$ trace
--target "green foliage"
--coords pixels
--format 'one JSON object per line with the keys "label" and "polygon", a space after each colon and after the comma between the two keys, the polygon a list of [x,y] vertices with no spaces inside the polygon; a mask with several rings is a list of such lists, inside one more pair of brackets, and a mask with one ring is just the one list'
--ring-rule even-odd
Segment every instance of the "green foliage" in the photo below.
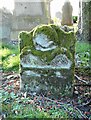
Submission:
{"label": "green foliage", "polygon": [[0,56],[2,56],[2,58],[6,57],[11,54],[11,51],[9,49],[5,48],[6,49],[1,49],[0,52]]}
{"label": "green foliage", "polygon": [[0,59],[1,57],[0,61],[0,65],[1,65],[3,70],[6,71],[13,71],[11,70],[15,71],[18,71],[19,69],[19,62],[20,64],[19,55],[19,50],[18,46],[14,46],[9,44],[1,43],[3,44],[0,43],[2,46],[2,48],[0,48]]}
{"label": "green foliage", "polygon": [[73,17],[73,22],[76,23],[77,23],[78,17],[79,16],[73,16],[72,19]]}
{"label": "green foliage", "polygon": [[[11,93],[4,90],[2,90],[2,96],[0,93],[0,98],[3,98],[1,99],[0,99],[0,103],[2,103],[2,112],[7,114],[7,119],[19,119],[24,118],[22,119],[35,118],[33,119],[38,118],[53,118],[57,119],[58,118],[62,118],[66,120],[67,119],[78,118],[82,118],[81,114],[75,109],[74,108],[71,104],[65,104],[67,103],[61,104],[53,103],[51,102],[47,103],[47,107],[48,107],[47,109],[45,104],[44,106],[46,107],[41,106],[37,103],[36,102],[33,98],[29,97],[24,97],[24,95],[19,96],[13,92],[11,92]],[[38,102],[42,102],[40,100],[40,98]]]}
{"label": "green foliage", "polygon": [[18,70],[19,68],[20,59],[19,61],[19,55],[15,55],[17,56],[10,56],[5,59],[3,63],[3,69],[7,71],[8,70],[13,70],[11,69],[15,70]]}
{"label": "green foliage", "polygon": [[65,118],[65,119],[69,118],[68,114],[67,113],[64,109],[60,108],[62,109],[57,108],[53,108],[49,110],[49,112],[52,118]]}
{"label": "green foliage", "polygon": [[80,67],[90,67],[90,62],[91,58],[89,57],[91,57],[90,53],[91,55],[91,49],[90,51],[91,45],[91,44],[84,42],[79,42],[79,40],[76,44],[76,52],[77,62],[77,66]]}
{"label": "green foliage", "polygon": [[81,42],[83,41],[79,42],[80,41],[77,42],[76,43],[76,53],[80,53],[87,52],[90,50],[90,46],[91,46],[87,41],[87,43],[85,42]]}

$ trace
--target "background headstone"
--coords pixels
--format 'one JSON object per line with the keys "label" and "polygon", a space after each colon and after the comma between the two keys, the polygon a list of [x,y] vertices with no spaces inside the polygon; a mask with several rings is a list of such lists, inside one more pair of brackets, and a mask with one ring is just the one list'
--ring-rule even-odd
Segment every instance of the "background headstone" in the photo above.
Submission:
{"label": "background headstone", "polygon": [[65,0],[64,5],[62,7],[62,17],[61,24],[64,25],[69,25],[67,26],[73,25],[72,17],[72,13],[73,9],[71,4],[69,0]]}
{"label": "background headstone", "polygon": [[12,25],[12,29],[11,38],[16,39],[20,31],[24,30],[25,31],[29,31],[37,25],[42,24],[46,24],[50,22],[50,2],[49,2],[46,0],[35,0],[37,1],[29,0],[15,0],[15,8],[13,14],[12,21],[13,19]]}
{"label": "background headstone", "polygon": [[12,16],[11,12],[4,8],[0,9],[0,40],[6,41],[5,42],[10,40],[11,27],[13,26],[11,26],[12,22]]}

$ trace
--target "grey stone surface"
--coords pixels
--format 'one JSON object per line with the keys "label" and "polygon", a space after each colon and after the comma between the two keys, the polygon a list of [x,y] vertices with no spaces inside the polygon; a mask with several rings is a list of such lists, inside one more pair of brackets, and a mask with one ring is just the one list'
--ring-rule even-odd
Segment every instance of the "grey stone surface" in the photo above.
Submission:
{"label": "grey stone surface", "polygon": [[7,11],[0,9],[0,39],[7,39],[5,40],[9,39],[10,41],[10,39],[14,40],[18,39],[18,35],[20,31],[24,30],[25,31],[29,31],[35,27],[36,26],[40,24],[46,24],[50,22],[50,0],[17,0],[13,1],[15,2],[15,7],[13,12],[12,13],[12,14],[6,10]]}
{"label": "grey stone surface", "polygon": [[12,27],[11,38],[13,38],[13,39],[18,36],[19,32],[23,30],[24,31],[29,31],[35,27],[36,26],[40,24],[48,24],[46,23],[50,22],[50,2],[49,2],[46,0],[41,0],[43,1],[39,0],[34,1],[32,0],[15,0],[15,8],[13,14],[13,19],[12,17],[13,22],[12,23]]}
{"label": "grey stone surface", "polygon": [[0,10],[0,40],[10,40],[11,27],[13,26],[11,26],[12,20],[12,16],[11,12],[4,8],[3,8],[1,9]]}

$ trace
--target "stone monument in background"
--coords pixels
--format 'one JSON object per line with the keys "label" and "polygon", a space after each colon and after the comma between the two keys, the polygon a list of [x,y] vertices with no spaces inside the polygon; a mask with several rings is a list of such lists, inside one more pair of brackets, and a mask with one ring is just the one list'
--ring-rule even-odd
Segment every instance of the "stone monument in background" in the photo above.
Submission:
{"label": "stone monument in background", "polygon": [[12,16],[11,12],[6,9],[7,8],[4,8],[0,9],[0,41],[1,39],[3,43],[4,40],[5,42],[10,40],[10,36],[12,28]]}
{"label": "stone monument in background", "polygon": [[11,38],[16,39],[20,31],[29,31],[37,25],[42,24],[46,24],[50,22],[50,0],[15,0],[15,8],[13,13],[12,22],[12,27]]}
{"label": "stone monument in background", "polygon": [[61,23],[62,25],[66,25],[70,26],[73,25],[72,14],[73,9],[71,4],[69,0],[65,0],[64,5],[62,7],[62,18]]}

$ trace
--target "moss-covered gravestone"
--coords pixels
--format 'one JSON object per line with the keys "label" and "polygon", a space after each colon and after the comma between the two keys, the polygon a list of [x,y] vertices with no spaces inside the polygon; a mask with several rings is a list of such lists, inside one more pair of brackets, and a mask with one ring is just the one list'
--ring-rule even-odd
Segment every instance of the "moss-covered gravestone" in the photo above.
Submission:
{"label": "moss-covered gravestone", "polygon": [[38,94],[41,93],[45,95],[49,95],[53,97],[65,96],[72,95],[72,91],[73,87],[72,88],[74,77],[74,63],[75,43],[75,39],[74,32],[66,32],[58,27],[59,26],[51,25],[40,25],[42,26],[38,26],[31,31],[29,32],[22,32],[19,34],[20,42],[20,49],[21,53],[20,57],[21,77],[21,88],[25,90],[29,90],[30,92],[34,94]]}

